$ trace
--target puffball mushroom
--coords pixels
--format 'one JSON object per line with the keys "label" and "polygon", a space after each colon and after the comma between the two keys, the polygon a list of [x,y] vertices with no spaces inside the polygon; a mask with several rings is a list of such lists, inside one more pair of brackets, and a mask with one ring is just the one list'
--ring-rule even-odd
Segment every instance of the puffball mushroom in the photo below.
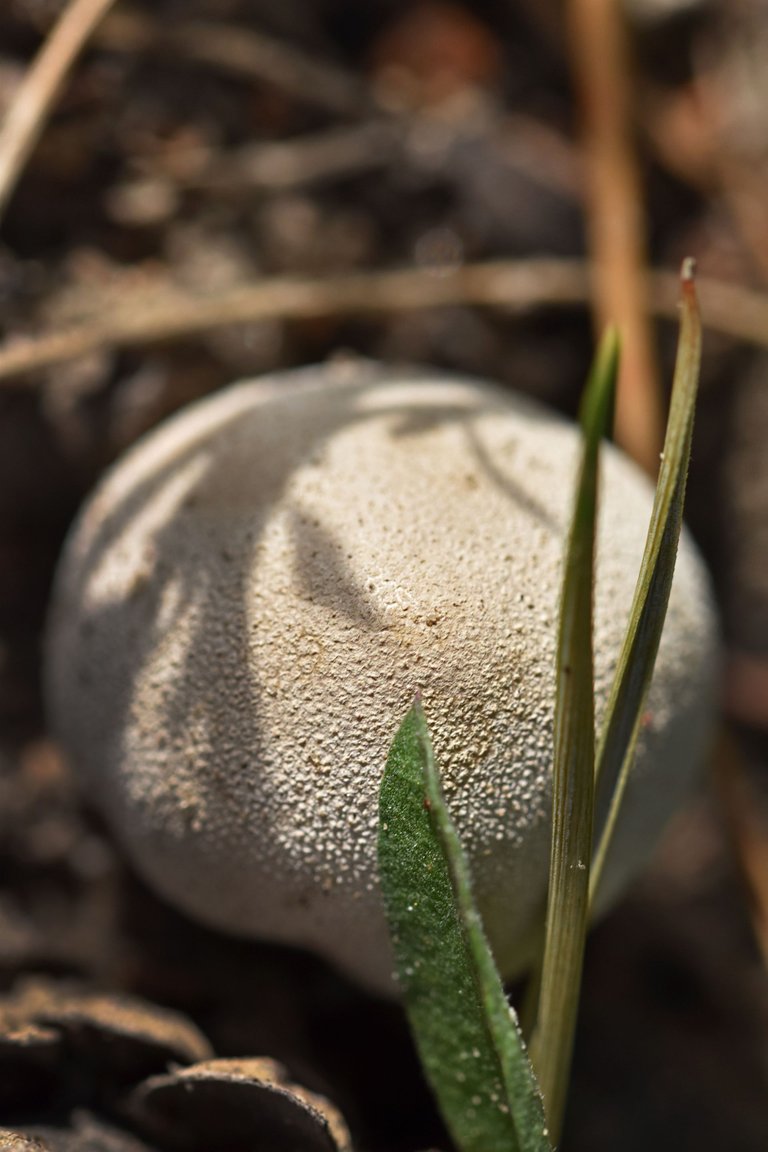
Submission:
{"label": "puffball mushroom", "polygon": [[[390,743],[418,687],[421,692],[450,809],[468,853],[479,905],[502,972],[513,975],[528,962],[545,898],[549,857],[556,632],[563,555],[570,519],[579,437],[576,427],[536,404],[482,382],[352,362],[322,366],[241,383],[190,406],[140,441],[111,471],[86,506],[68,542],[57,578],[47,641],[47,688],[53,727],[77,772],[148,883],[192,916],[230,932],[311,948],[375,990],[392,992],[391,961],[378,881],[376,851],[378,790]],[[644,863],[667,819],[692,785],[709,737],[714,687],[716,632],[706,573],[685,534],[639,750],[600,901],[609,903]],[[624,634],[651,508],[652,488],[632,464],[608,446],[604,456],[596,602],[595,666],[599,721]]]}

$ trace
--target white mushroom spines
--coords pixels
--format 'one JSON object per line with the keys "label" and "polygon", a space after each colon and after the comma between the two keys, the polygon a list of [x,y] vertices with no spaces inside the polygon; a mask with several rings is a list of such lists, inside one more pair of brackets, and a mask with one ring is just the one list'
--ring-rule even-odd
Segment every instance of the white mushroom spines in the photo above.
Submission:
{"label": "white mushroom spines", "polygon": [[[48,692],[54,729],[140,871],[165,895],[192,914],[225,930],[311,947],[373,987],[389,988],[390,960],[376,872],[377,798],[388,747],[417,687],[422,695],[451,812],[469,854],[477,895],[502,968],[511,973],[524,962],[547,885],[555,643],[562,558],[579,436],[573,425],[481,382],[423,377],[359,364],[311,369],[238,385],[185,410],[141,442],[112,471],[86,507],[65,551],[54,596],[47,652]],[[684,539],[640,751],[607,884],[611,895],[638,869],[696,771],[708,734],[715,665],[715,630],[705,575],[690,543]],[[617,452],[605,458],[596,601],[596,670],[600,717],[625,628],[650,510],[650,487]]]}

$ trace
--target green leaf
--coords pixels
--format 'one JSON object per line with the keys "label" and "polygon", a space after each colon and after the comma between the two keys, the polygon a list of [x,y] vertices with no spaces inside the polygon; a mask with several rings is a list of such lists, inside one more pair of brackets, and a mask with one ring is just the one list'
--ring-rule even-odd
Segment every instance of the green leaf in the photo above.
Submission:
{"label": "green leaf", "polygon": [[595,819],[600,838],[593,862],[590,890],[592,899],[596,892],[609,849],[634,755],[644,706],[651,680],[668,604],[682,523],[688,466],[690,458],[701,351],[701,327],[694,283],[694,262],[688,259],[682,267],[682,314],[678,350],[664,449],[646,544],[631,611],[629,625],[613,683],[597,757],[597,790]]}
{"label": "green leaf", "polygon": [[449,1131],[461,1152],[549,1152],[541,1100],[514,1013],[505,996],[472,896],[468,866],[441,790],[424,713],[418,700],[408,713],[393,742],[380,790],[379,867],[401,993],[420,1057]]}
{"label": "green leaf", "polygon": [[566,558],[560,612],[554,733],[552,838],[544,949],[541,968],[537,1022],[531,1045],[531,1055],[545,1101],[547,1117],[554,1144],[559,1140],[568,1082],[579,1000],[584,948],[588,922],[589,869],[592,852],[594,783],[594,688],[592,637],[593,577],[600,440],[611,427],[618,360],[618,340],[615,330],[610,330],[601,342],[582,402],[583,451]]}

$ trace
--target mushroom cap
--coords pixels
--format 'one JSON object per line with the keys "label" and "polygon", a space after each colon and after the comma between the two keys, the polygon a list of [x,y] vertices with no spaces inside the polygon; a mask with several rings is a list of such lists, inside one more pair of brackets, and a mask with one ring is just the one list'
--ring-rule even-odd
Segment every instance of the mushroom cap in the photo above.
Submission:
{"label": "mushroom cap", "polygon": [[[353,362],[327,365],[240,383],[189,407],[141,440],[106,476],[72,530],[57,577],[47,639],[47,690],[54,731],[140,873],[163,895],[193,916],[229,932],[312,948],[373,989],[391,993],[391,962],[376,862],[378,788],[390,743],[418,687],[422,695],[448,803],[469,857],[476,894],[501,971],[511,976],[529,961],[546,894],[550,840],[555,648],[563,552],[570,520],[579,437],[575,426],[534,403],[482,382]],[[690,788],[710,737],[716,668],[716,627],[706,572],[685,533],[637,757],[600,900],[608,904],[643,865],[668,818]],[[598,724],[624,635],[652,503],[652,487],[628,460],[610,446],[604,452],[596,592],[595,663]]]}

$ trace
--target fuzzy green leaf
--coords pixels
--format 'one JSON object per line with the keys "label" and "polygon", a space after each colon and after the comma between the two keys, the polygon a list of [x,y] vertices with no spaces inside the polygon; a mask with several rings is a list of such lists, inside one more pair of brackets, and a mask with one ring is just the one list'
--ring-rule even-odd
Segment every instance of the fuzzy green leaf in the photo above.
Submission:
{"label": "fuzzy green leaf", "polygon": [[594,688],[592,637],[593,579],[600,439],[611,429],[618,359],[618,341],[614,329],[609,331],[600,345],[582,403],[583,450],[567,552],[560,610],[554,736],[552,839],[544,948],[539,981],[538,1016],[530,1050],[543,1095],[553,1143],[558,1143],[566,1096],[578,1007],[588,916],[589,871],[592,852],[594,780]]}
{"label": "fuzzy green leaf", "polygon": [[651,680],[667,610],[682,523],[687,476],[690,457],[701,352],[701,327],[694,283],[694,263],[688,259],[682,269],[682,314],[677,358],[662,461],[643,559],[633,601],[628,629],[614,679],[597,756],[597,791],[595,817],[599,840],[593,863],[590,890],[594,898],[607,856],[635,752],[643,708]]}
{"label": "fuzzy green leaf", "polygon": [[380,790],[379,867],[400,988],[420,1058],[449,1131],[461,1152],[549,1152],[542,1103],[514,1013],[505,996],[472,896],[468,867],[441,790],[426,722],[420,702],[413,704],[393,742]]}

